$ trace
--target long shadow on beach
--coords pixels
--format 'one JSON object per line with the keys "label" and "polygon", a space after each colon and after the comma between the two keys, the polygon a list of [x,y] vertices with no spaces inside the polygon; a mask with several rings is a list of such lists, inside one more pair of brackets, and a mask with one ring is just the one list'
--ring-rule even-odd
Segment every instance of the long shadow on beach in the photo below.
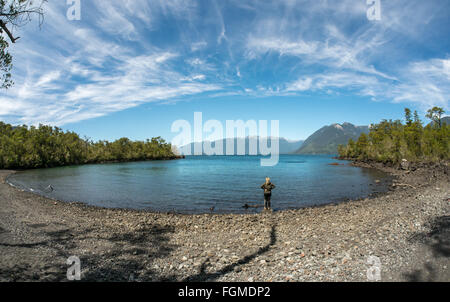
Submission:
{"label": "long shadow on beach", "polygon": [[202,264],[200,268],[200,272],[197,274],[186,278],[181,282],[194,282],[209,281],[213,281],[226,274],[232,272],[235,268],[246,264],[257,257],[265,253],[269,250],[271,246],[275,245],[277,239],[276,234],[276,230],[275,226],[272,226],[270,234],[270,242],[263,247],[259,248],[256,252],[246,256],[235,262],[226,266],[223,268],[215,272],[206,272],[207,264],[208,260],[205,260]]}
{"label": "long shadow on beach", "polygon": [[415,270],[411,272],[404,273],[403,276],[409,281],[437,281],[444,278],[448,280],[450,276],[450,272],[444,273],[448,276],[442,276],[442,272],[439,272],[438,268],[432,262],[438,259],[450,257],[450,216],[442,216],[432,219],[428,224],[431,231],[425,232],[420,232],[415,234],[410,237],[410,242],[419,242],[432,250],[433,259],[424,264],[422,269]]}
{"label": "long shadow on beach", "polygon": [[[149,225],[133,230],[117,230],[113,232],[96,228],[84,228],[80,227],[70,228],[61,224],[59,230],[48,230],[55,227],[48,224],[28,226],[37,230],[38,238],[43,238],[34,242],[22,242],[18,243],[11,240],[4,240],[0,243],[0,247],[8,248],[10,253],[29,251],[30,259],[23,262],[17,263],[10,267],[5,266],[0,269],[0,279],[12,281],[67,281],[66,275],[68,266],[65,261],[71,256],[79,254],[81,265],[81,281],[87,282],[98,281],[132,281],[136,279],[150,281],[180,281],[180,276],[153,271],[152,264],[154,259],[163,259],[171,255],[178,247],[170,242],[171,234],[175,232],[175,228],[170,226],[154,225]],[[215,272],[208,272],[209,258],[203,262],[197,274],[186,277],[181,281],[213,281],[248,263],[257,257],[269,251],[270,247],[277,243],[276,226],[272,226],[270,233],[270,241],[264,246],[260,247],[257,251],[230,264]],[[86,249],[91,251],[87,254]]]}
{"label": "long shadow on beach", "polygon": [[85,266],[90,270],[83,274],[83,281],[134,281],[134,274],[139,273],[139,279],[143,280],[152,281],[160,280],[161,276],[147,267],[151,263],[151,259],[167,257],[177,247],[169,243],[169,234],[174,232],[174,227],[165,227],[157,225],[153,225],[152,227],[146,228],[136,231],[125,233],[117,234],[105,239],[114,244],[114,248],[110,252],[99,255],[86,256],[80,259]]}
{"label": "long shadow on beach", "polygon": [[145,260],[167,257],[176,247],[169,243],[169,234],[174,232],[174,228],[157,225],[152,225],[134,231],[113,233],[112,235],[101,233],[97,230],[88,228],[83,230],[75,229],[65,229],[47,232],[43,230],[39,233],[45,236],[46,240],[32,243],[0,243],[0,245],[7,248],[30,249],[30,253],[37,248],[50,249],[56,257],[52,259],[42,259],[43,265],[38,271],[27,264],[17,264],[10,268],[0,268],[0,276],[4,276],[13,281],[27,281],[31,280],[50,281],[66,281],[67,266],[65,262],[61,263],[61,259],[65,259],[76,254],[75,250],[83,249],[80,243],[84,241],[108,243],[108,248],[100,248],[101,253],[81,254],[80,259],[81,263],[82,281],[133,281],[135,272],[141,272],[139,278],[147,280],[158,280],[162,277],[149,269]]}

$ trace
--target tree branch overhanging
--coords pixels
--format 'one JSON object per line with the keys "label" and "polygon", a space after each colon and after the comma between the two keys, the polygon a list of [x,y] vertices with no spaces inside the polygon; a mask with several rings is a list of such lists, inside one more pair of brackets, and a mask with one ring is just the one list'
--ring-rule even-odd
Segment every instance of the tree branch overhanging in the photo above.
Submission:
{"label": "tree branch overhanging", "polygon": [[6,25],[3,21],[4,20],[0,20],[0,33],[4,32],[3,31],[7,34],[13,44],[14,43],[21,37],[17,37],[15,38],[9,30]]}
{"label": "tree branch overhanging", "polygon": [[15,29],[26,25],[32,20],[32,16],[37,15],[39,18],[39,28],[43,22],[44,15],[43,12],[43,4],[48,0],[0,0],[0,81],[0,89],[7,89],[13,85],[11,73],[12,65],[12,57],[8,50],[9,44],[7,40],[9,39],[11,43],[15,43],[21,37],[15,37],[13,33]]}

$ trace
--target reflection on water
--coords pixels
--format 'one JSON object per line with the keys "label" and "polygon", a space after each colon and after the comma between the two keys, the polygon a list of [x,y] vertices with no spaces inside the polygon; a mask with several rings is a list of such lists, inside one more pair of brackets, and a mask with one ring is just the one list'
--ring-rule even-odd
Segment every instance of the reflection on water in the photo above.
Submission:
{"label": "reflection on water", "polygon": [[[14,174],[8,179],[11,183],[49,197],[65,201],[79,201],[98,206],[173,211],[185,213],[204,213],[214,206],[216,212],[242,212],[257,211],[253,208],[246,210],[241,207],[245,204],[261,204],[263,199],[261,186],[266,176],[270,177],[277,187],[273,192],[272,203],[276,210],[326,204],[348,199],[355,199],[386,190],[382,184],[390,179],[387,175],[377,170],[352,167],[348,165],[333,166],[328,164],[337,161],[328,156],[294,155],[281,155],[279,165],[272,167],[260,167],[260,156],[192,156],[182,160],[138,162],[128,163],[78,166],[33,170]],[[46,190],[50,184],[54,191]]]}

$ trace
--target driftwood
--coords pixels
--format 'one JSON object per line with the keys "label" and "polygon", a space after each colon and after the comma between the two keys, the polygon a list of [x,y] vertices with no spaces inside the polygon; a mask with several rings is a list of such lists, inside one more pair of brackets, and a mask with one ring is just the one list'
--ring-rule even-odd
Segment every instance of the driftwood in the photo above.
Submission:
{"label": "driftwood", "polygon": [[393,184],[394,188],[396,186],[406,186],[410,187],[414,189],[416,189],[416,187],[412,186],[413,185],[398,183]]}
{"label": "driftwood", "polygon": [[243,206],[242,207],[246,209],[251,208],[257,208],[264,207],[264,205],[252,205],[246,204]]}

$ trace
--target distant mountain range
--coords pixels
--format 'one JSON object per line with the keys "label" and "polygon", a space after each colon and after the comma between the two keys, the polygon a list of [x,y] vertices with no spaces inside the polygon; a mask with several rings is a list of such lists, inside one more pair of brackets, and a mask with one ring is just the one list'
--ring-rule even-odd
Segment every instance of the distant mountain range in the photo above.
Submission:
{"label": "distant mountain range", "polygon": [[[291,141],[284,138],[279,138],[279,154],[337,154],[337,149],[339,145],[346,145],[350,139],[357,140],[362,133],[369,134],[369,126],[356,126],[350,123],[346,122],[342,124],[334,124],[323,127],[308,137],[305,141],[301,140]],[[245,147],[245,155],[249,155],[249,142],[254,141],[258,147],[257,154],[259,154],[259,137],[248,137],[244,138],[234,138],[234,154],[237,154],[237,146],[244,141]],[[187,151],[190,150],[190,154],[194,154],[194,145],[198,145],[200,148],[202,143],[192,143],[177,149],[179,154],[187,154]],[[226,143],[232,139],[222,139],[223,149],[223,154],[226,154]],[[442,123],[450,124],[450,116],[446,116],[441,119]],[[213,146],[220,141],[212,142],[212,146]],[[269,138],[268,143],[269,147],[271,146]]]}
{"label": "distant mountain range", "polygon": [[[293,153],[300,148],[303,142],[302,140],[297,140],[293,141],[283,138],[279,138],[279,154],[289,154]],[[250,154],[249,148],[250,142],[254,143],[257,147],[257,154],[260,154],[259,145],[259,137],[248,137],[244,138],[234,138],[234,154],[237,155],[238,147],[241,143],[245,145],[245,156]],[[178,153],[186,155],[187,154],[194,154],[195,146],[201,150],[202,144],[201,142],[196,142],[178,148]],[[233,139],[222,139],[220,142],[220,140],[209,143],[214,147],[221,142],[223,147],[223,152],[222,154],[226,155],[226,149],[227,143],[231,143]],[[271,147],[271,138],[267,138],[267,143],[268,147]],[[205,155],[205,150],[203,150],[203,155]]]}
{"label": "distant mountain range", "polygon": [[362,133],[369,133],[369,126],[356,126],[350,123],[344,123],[342,124],[334,124],[327,126],[325,126],[318,130],[305,140],[301,147],[294,153],[299,154],[337,154],[337,149],[340,144],[347,144],[350,139],[357,140]]}

